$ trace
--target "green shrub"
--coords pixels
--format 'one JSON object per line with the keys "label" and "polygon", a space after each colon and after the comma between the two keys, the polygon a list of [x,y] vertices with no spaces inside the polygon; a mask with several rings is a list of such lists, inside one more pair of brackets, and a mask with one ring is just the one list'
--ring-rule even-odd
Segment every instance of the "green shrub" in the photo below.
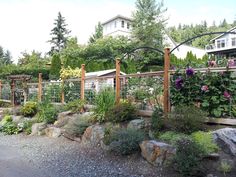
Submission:
{"label": "green shrub", "polygon": [[124,155],[131,154],[139,150],[139,143],[144,140],[145,136],[145,135],[142,131],[133,129],[128,129],[120,128],[122,129],[118,129],[111,132],[107,140],[108,145],[109,144],[111,151],[115,152],[116,153]]}
{"label": "green shrub", "polygon": [[181,175],[186,177],[200,175],[198,176],[203,176],[202,171],[201,162],[200,164],[202,157],[202,153],[201,149],[198,144],[193,141],[192,139],[188,138],[182,138],[176,142],[176,154],[174,158],[174,163],[175,161],[176,168]]}
{"label": "green shrub", "polygon": [[3,126],[7,123],[10,122],[14,121],[13,120],[11,116],[9,115],[5,115],[3,119],[1,120],[0,125]]}
{"label": "green shrub", "polygon": [[108,111],[114,106],[115,102],[115,96],[114,89],[112,88],[105,88],[99,92],[95,98],[94,118],[95,120],[95,121],[101,122],[105,122],[106,121],[105,116]]}
{"label": "green shrub", "polygon": [[31,134],[33,122],[32,120],[26,120],[21,123],[17,125],[20,130],[24,132],[28,135]]}
{"label": "green shrub", "polygon": [[65,109],[67,110],[71,110],[73,113],[77,113],[81,112],[81,111],[84,107],[84,101],[83,101],[79,99],[77,100],[76,100],[69,102],[65,105]]}
{"label": "green shrub", "polygon": [[189,137],[188,136],[188,135],[181,133],[179,133],[171,131],[168,131],[164,133],[159,136],[159,139],[162,141],[164,141],[173,145],[175,145],[177,141],[183,138]]}
{"label": "green shrub", "polygon": [[218,151],[218,146],[214,143],[213,138],[211,133],[209,133],[198,131],[200,132],[194,132],[192,135],[193,140],[199,145],[204,153],[207,154],[213,153]]}
{"label": "green shrub", "polygon": [[90,117],[86,116],[80,116],[78,117],[72,121],[71,121],[64,127],[66,132],[70,134],[71,135],[78,137],[82,136],[87,127],[89,127],[91,125],[90,121]]}
{"label": "green shrub", "polygon": [[110,110],[106,112],[106,117],[105,119],[110,121],[113,122],[117,123],[126,121],[131,120],[136,118],[136,110],[135,106],[130,103],[132,102],[122,102],[118,104],[113,106]]}
{"label": "green shrub", "polygon": [[19,130],[16,124],[17,123],[15,123],[11,121],[10,122],[6,122],[2,127],[2,132],[3,132],[8,135],[17,134],[19,133]]}
{"label": "green shrub", "polygon": [[177,106],[179,107],[175,107],[174,112],[173,110],[169,116],[168,126],[169,125],[173,131],[181,132],[182,133],[190,134],[193,132],[198,131],[203,129],[205,118],[206,120],[206,115],[203,111],[198,108],[194,106]]}
{"label": "green shrub", "polygon": [[159,107],[155,107],[155,108],[152,115],[151,120],[151,128],[156,131],[160,131],[164,129],[165,128],[165,124],[163,114],[163,110]]}
{"label": "green shrub", "polygon": [[24,116],[29,117],[34,117],[32,116],[36,115],[38,108],[38,106],[36,102],[28,102],[23,106],[21,108],[21,112]]}
{"label": "green shrub", "polygon": [[39,109],[37,114],[37,118],[38,122],[54,123],[57,117],[57,111],[53,105],[49,103],[40,103],[39,105]]}

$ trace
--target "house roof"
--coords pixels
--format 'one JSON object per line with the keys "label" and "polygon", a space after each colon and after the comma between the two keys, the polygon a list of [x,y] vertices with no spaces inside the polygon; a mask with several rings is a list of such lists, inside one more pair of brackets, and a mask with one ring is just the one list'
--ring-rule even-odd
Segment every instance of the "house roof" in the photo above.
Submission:
{"label": "house roof", "polygon": [[133,21],[132,20],[131,18],[120,15],[118,15],[102,23],[102,25],[104,25],[110,22],[119,18],[124,19],[129,21]]}
{"label": "house roof", "polygon": [[[100,77],[111,73],[116,72],[116,69],[108,69],[110,70],[105,70],[93,72],[86,73],[85,76],[88,77]],[[123,72],[119,72],[123,75],[127,75]]]}
{"label": "house roof", "polygon": [[[223,36],[224,34],[225,36],[224,32],[223,34],[221,34],[210,40],[211,41],[213,41]],[[233,27],[226,32],[230,32],[234,30],[235,28],[236,30],[236,26],[234,27]]]}

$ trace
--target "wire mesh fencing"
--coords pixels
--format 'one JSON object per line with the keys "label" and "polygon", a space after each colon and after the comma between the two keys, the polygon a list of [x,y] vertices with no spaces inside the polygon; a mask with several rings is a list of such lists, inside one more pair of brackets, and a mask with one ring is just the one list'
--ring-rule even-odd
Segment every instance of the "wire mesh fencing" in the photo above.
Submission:
{"label": "wire mesh fencing", "polygon": [[79,79],[71,79],[64,81],[64,86],[63,86],[65,101],[66,102],[74,101],[75,100],[80,99],[81,95],[81,80]]}
{"label": "wire mesh fencing", "polygon": [[2,90],[0,91],[2,91],[1,95],[1,99],[4,100],[11,100],[11,89],[10,84],[3,84],[2,86]]}
{"label": "wire mesh fencing", "polygon": [[42,101],[48,101],[54,103],[60,103],[61,101],[61,87],[62,89],[61,84],[62,86],[61,81],[53,81],[49,82],[42,82]]}
{"label": "wire mesh fencing", "polygon": [[27,101],[37,101],[38,97],[38,83],[27,83],[28,93],[27,97]]}
{"label": "wire mesh fencing", "polygon": [[105,76],[101,77],[96,77],[86,78],[85,81],[85,99],[88,104],[93,104],[96,96],[99,92],[99,91],[103,90],[103,89],[108,87],[116,89],[115,88],[115,76]]}
{"label": "wire mesh fencing", "polygon": [[120,77],[121,79],[121,98],[123,99],[127,99],[136,104],[138,108],[138,109],[145,110],[154,110],[155,106],[163,107],[163,76],[160,75],[162,74],[156,73],[147,73],[145,74],[139,74],[125,75]]}

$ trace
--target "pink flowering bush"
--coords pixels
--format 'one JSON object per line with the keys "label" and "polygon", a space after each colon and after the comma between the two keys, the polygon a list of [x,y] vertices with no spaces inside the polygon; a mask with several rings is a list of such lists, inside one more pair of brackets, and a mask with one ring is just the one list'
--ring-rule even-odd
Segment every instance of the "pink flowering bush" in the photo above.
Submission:
{"label": "pink flowering bush", "polygon": [[186,71],[181,73],[178,71],[174,74],[171,80],[171,103],[173,106],[182,105],[199,105],[200,108],[205,111],[208,112],[209,116],[220,117],[226,117],[230,116],[233,108],[230,105],[234,104],[236,100],[236,84],[233,77],[230,72],[212,73],[214,72],[203,73],[197,72],[191,68],[187,68]]}

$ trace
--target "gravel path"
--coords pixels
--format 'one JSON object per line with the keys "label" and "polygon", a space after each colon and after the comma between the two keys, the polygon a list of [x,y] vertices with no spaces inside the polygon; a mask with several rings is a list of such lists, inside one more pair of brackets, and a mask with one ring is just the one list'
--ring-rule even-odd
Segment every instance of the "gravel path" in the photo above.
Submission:
{"label": "gravel path", "polygon": [[0,133],[0,177],[163,177],[161,176],[167,177],[161,169],[154,167],[148,163],[138,154],[130,156],[117,156],[103,151],[98,148],[91,149],[83,147],[77,142],[70,141],[62,137],[56,139],[40,136],[29,136],[21,135],[5,136]]}

